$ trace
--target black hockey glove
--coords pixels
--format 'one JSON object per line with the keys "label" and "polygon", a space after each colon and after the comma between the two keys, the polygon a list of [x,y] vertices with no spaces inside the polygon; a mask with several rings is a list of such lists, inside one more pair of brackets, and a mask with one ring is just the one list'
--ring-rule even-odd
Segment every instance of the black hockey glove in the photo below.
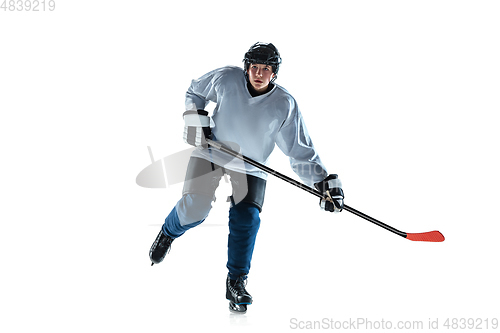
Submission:
{"label": "black hockey glove", "polygon": [[183,138],[184,138],[184,142],[194,146],[206,146],[206,139],[211,139],[210,117],[208,117],[208,112],[200,109],[196,111],[192,110],[184,112],[183,116],[185,123]]}
{"label": "black hockey glove", "polygon": [[320,206],[322,210],[338,213],[342,211],[344,205],[343,201],[344,197],[341,181],[336,174],[331,174],[322,181],[315,184],[314,185],[318,191],[320,191],[324,196],[324,198],[320,199]]}

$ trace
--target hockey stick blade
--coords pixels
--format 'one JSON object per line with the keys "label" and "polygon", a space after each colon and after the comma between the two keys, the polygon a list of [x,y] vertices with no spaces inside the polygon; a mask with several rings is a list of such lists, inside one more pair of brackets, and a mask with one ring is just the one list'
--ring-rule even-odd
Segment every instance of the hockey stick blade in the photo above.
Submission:
{"label": "hockey stick blade", "polygon": [[384,223],[373,218],[349,206],[344,204],[344,209],[368,221],[386,229],[400,236],[408,239],[414,241],[440,242],[443,242],[445,239],[443,235],[438,231],[434,231],[422,233],[407,233],[399,230]]}
{"label": "hockey stick blade", "polygon": [[438,242],[442,242],[446,239],[445,238],[441,232],[437,231],[430,231],[432,232],[416,233],[407,233],[407,234],[406,238],[413,241],[417,241]]}

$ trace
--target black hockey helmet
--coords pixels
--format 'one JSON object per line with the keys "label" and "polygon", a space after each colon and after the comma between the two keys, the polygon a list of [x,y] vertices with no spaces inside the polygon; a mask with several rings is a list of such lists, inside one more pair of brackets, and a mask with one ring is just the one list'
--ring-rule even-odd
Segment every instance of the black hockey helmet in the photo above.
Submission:
{"label": "black hockey helmet", "polygon": [[282,61],[279,53],[276,47],[271,43],[265,43],[257,42],[246,52],[243,60],[244,64],[245,74],[251,64],[263,64],[271,66],[275,76],[272,81],[276,79],[278,73],[279,67]]}

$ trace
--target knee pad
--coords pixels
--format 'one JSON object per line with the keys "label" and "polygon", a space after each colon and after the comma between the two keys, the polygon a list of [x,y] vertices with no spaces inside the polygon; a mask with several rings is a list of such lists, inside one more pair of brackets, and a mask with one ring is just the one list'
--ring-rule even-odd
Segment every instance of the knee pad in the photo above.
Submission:
{"label": "knee pad", "polygon": [[200,194],[186,194],[176,203],[176,208],[179,219],[181,225],[186,225],[204,220],[208,215],[212,207],[211,203],[213,198],[209,196]]}
{"label": "knee pad", "polygon": [[241,202],[230,209],[230,228],[242,231],[258,230],[260,223],[260,213],[259,208],[254,204],[245,202]]}

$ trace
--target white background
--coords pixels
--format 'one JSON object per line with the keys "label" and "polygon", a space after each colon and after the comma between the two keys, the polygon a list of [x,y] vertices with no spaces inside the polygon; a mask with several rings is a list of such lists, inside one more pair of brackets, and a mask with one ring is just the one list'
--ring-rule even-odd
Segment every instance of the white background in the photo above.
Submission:
{"label": "white background", "polygon": [[[280,1],[253,2],[217,1],[56,1],[56,11],[34,12],[0,11],[1,205],[0,253],[1,259],[1,332],[186,332],[215,327],[218,332],[249,331],[283,332],[293,330],[292,321],[349,320],[422,321],[426,329],[429,319],[470,318],[499,318],[498,232],[499,144],[498,123],[500,76],[500,4],[495,1]],[[162,222],[180,196],[181,184],[165,189],[148,189],[137,186],[134,177],[151,162],[147,146],[151,146],[155,160],[187,148],[182,139],[184,94],[192,79],[220,66],[240,65],[245,51],[256,41],[275,43],[283,58],[278,80],[297,100],[313,140],[329,172],[340,174],[348,205],[406,232],[442,231],[447,240],[442,243],[411,242],[346,212],[336,215],[320,211],[316,198],[275,178],[270,179],[248,286],[255,300],[245,316],[230,315],[224,295],[228,205],[223,199],[230,189],[222,183],[213,211],[204,224],[177,240],[164,263],[150,267],[148,252]],[[293,177],[286,158],[277,148],[269,166]]]}

